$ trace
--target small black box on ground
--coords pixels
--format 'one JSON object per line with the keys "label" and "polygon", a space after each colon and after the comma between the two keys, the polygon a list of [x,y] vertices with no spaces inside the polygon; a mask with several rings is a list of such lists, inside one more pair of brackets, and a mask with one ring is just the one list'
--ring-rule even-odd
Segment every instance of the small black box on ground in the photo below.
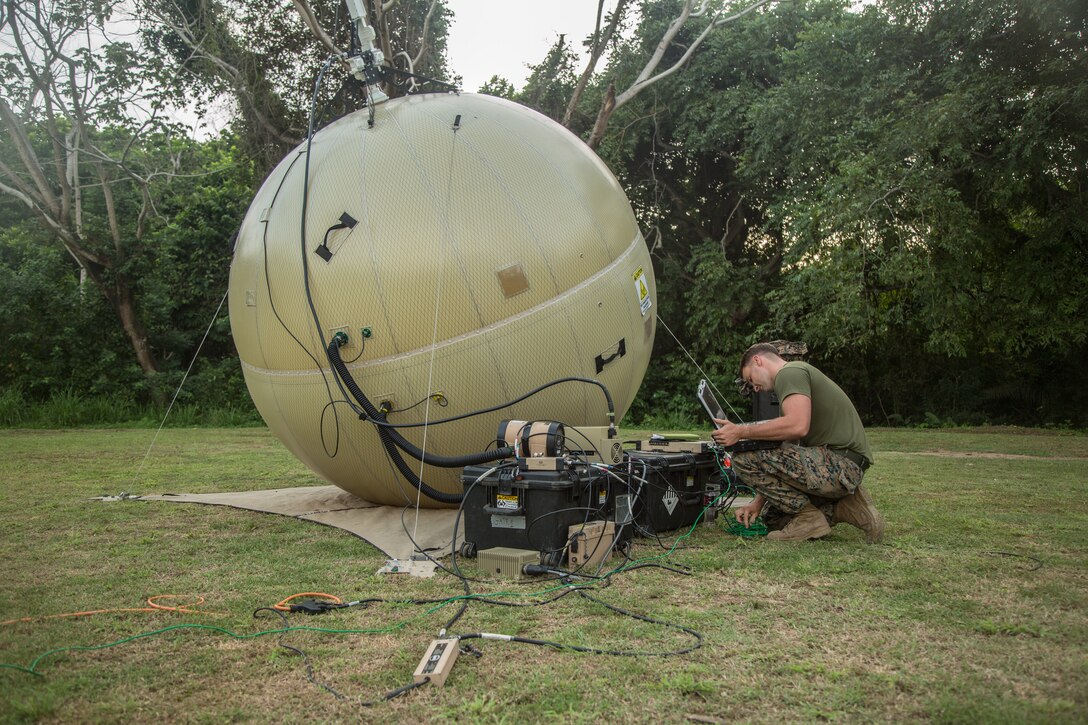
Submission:
{"label": "small black box on ground", "polygon": [[628,451],[631,476],[631,491],[639,491],[633,507],[636,534],[651,535],[693,525],[704,507],[704,495],[708,480],[718,472],[713,452],[698,453],[646,451]]}
{"label": "small black box on ground", "polygon": [[556,566],[563,561],[569,536],[569,527],[604,518],[611,512],[613,488],[597,470],[588,468],[553,470],[520,470],[515,467],[501,468],[480,479],[491,467],[469,466],[462,471],[462,482],[465,488],[464,511],[464,542],[460,552],[471,557],[478,550],[501,547],[539,551],[543,563]]}

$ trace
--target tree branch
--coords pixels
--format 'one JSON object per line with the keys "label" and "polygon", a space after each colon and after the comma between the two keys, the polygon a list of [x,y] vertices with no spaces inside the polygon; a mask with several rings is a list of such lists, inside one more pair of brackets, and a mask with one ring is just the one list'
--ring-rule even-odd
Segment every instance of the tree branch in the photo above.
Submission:
{"label": "tree branch", "polygon": [[155,18],[172,32],[176,33],[183,43],[189,48],[193,58],[205,61],[218,70],[219,77],[229,83],[236,90],[238,103],[252,115],[254,121],[270,135],[275,141],[286,144],[293,144],[298,140],[287,134],[259,109],[254,91],[242,70],[221,55],[208,50],[205,43],[207,36],[198,39],[191,25],[184,22],[184,15],[181,21],[176,20],[163,13],[155,13]]}
{"label": "tree branch", "polygon": [[420,48],[418,53],[412,60],[412,66],[413,68],[419,65],[429,47],[428,39],[432,18],[437,6],[438,0],[432,0],[425,17],[420,42]]}
{"label": "tree branch", "polygon": [[104,168],[100,162],[95,164],[95,168],[102,185],[103,196],[106,208],[108,223],[115,249],[120,253],[121,237],[120,228],[118,222],[115,203],[112,188],[106,177]]}
{"label": "tree branch", "polygon": [[321,25],[316,16],[312,8],[306,0],[291,0],[303,20],[320,43],[328,49],[333,54],[339,56],[346,54],[338,47],[333,39]]}
{"label": "tree branch", "polygon": [[596,121],[587,143],[592,148],[599,146],[612,113],[633,99],[645,89],[677,72],[700,47],[713,30],[725,24],[738,19],[763,6],[784,0],[759,0],[743,10],[726,17],[716,17],[710,21],[679,59],[665,70],[658,72],[658,68],[666,53],[673,44],[678,34],[690,18],[703,16],[707,6],[707,0],[703,0],[697,10],[692,8],[694,0],[686,0],[679,15],[670,23],[651,56],[632,84],[618,95],[613,93],[603,101]]}
{"label": "tree branch", "polygon": [[629,0],[618,0],[617,5],[612,14],[607,28],[601,34],[601,23],[604,4],[605,0],[599,0],[597,15],[590,58],[578,81],[565,111],[561,122],[564,127],[570,128],[571,120],[599,60],[605,48],[611,40],[622,18]]}
{"label": "tree branch", "polygon": [[53,214],[59,215],[61,211],[59,203],[38,162],[29,139],[21,123],[4,98],[0,95],[0,117],[7,128],[9,136],[14,143],[21,162],[36,186],[42,202]]}

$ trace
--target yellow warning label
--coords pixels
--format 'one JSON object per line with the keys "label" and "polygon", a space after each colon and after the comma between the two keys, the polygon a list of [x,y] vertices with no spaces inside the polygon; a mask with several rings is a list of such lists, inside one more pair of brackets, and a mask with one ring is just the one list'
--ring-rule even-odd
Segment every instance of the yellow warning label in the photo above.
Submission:
{"label": "yellow warning label", "polygon": [[637,280],[639,278],[643,276],[643,270],[640,266],[633,274],[633,278]]}
{"label": "yellow warning label", "polygon": [[646,276],[642,268],[639,268],[634,278],[635,285],[638,297],[639,305],[641,314],[645,316],[652,304],[650,297]]}
{"label": "yellow warning label", "polygon": [[496,494],[496,507],[502,509],[518,509],[518,496],[515,494],[511,495],[505,494]]}

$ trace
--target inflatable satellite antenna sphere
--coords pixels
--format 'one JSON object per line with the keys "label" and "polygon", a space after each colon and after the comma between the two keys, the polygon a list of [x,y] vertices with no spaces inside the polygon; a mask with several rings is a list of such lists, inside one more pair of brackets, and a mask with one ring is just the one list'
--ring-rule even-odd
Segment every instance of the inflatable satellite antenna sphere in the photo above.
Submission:
{"label": "inflatable satellite antenna sphere", "polygon": [[[552,385],[512,406],[450,422],[443,420],[505,404],[549,382],[568,377],[593,378],[610,391],[617,421],[630,406],[647,368],[655,331],[655,287],[648,250],[624,193],[606,166],[579,138],[544,116],[507,100],[476,94],[422,94],[385,101],[372,89],[369,107],[333,122],[289,154],[273,171],[255,197],[240,229],[230,276],[229,307],[233,334],[251,396],[271,431],[294,454],[328,481],[368,501],[396,506],[416,501],[418,481],[425,483],[421,506],[453,505],[463,494],[459,468],[431,465],[433,459],[477,454],[476,462],[495,457],[496,432],[501,419],[558,421],[572,427],[612,424],[603,387],[575,380]],[[423,452],[424,461],[397,457],[394,436]]]}

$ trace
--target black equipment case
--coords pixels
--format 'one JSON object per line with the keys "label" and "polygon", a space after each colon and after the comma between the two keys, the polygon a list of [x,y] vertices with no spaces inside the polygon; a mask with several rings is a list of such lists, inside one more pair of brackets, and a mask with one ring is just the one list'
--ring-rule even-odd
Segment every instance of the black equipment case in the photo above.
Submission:
{"label": "black equipment case", "polygon": [[464,522],[464,543],[460,550],[463,556],[474,556],[479,550],[500,547],[540,551],[543,564],[556,565],[562,562],[568,541],[570,526],[607,518],[612,509],[615,485],[608,482],[606,475],[588,467],[558,470],[520,470],[515,466],[501,468],[482,478],[490,466],[468,466],[461,473],[466,495],[463,502]]}
{"label": "black equipment case", "polygon": [[751,397],[752,401],[752,421],[758,421],[774,419],[780,417],[780,403],[774,391],[769,390],[765,391],[753,392]]}
{"label": "black equipment case", "polygon": [[[650,535],[692,526],[705,506],[704,497],[708,481],[719,474],[714,453],[710,451],[700,453],[628,450],[631,493],[639,492],[632,509],[637,534]],[[644,478],[646,482],[640,482],[636,478]]]}

